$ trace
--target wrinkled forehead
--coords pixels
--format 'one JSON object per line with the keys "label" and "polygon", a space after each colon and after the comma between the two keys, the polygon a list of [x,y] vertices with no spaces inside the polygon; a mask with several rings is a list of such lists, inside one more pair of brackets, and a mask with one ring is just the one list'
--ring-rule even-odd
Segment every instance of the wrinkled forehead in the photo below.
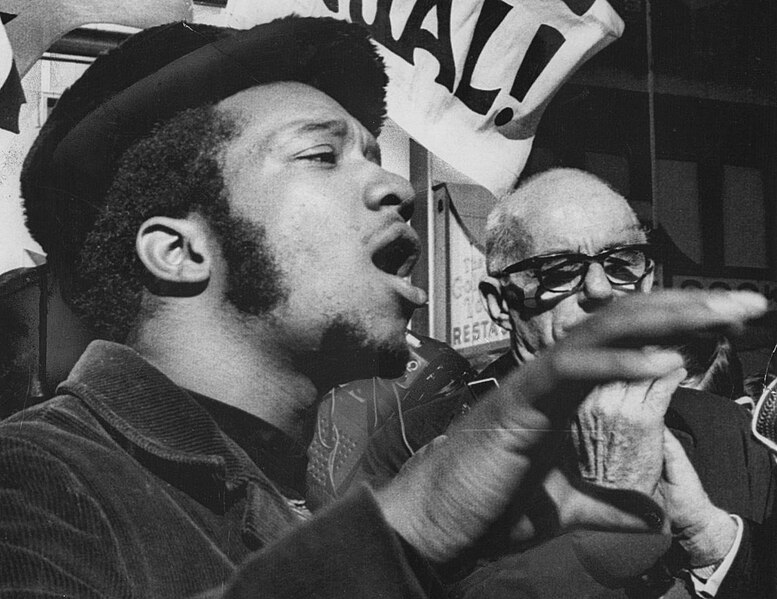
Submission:
{"label": "wrinkled forehead", "polygon": [[646,239],[645,233],[632,209],[623,198],[612,193],[591,195],[582,194],[576,197],[559,198],[558,201],[530,203],[519,217],[521,230],[525,236],[521,259],[542,254],[567,251],[593,254],[620,245],[644,243]]}

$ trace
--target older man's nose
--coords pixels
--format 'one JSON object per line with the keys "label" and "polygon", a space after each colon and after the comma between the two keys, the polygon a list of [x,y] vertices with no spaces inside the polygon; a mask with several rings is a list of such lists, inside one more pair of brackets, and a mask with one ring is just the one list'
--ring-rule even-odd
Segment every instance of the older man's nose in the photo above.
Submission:
{"label": "older man's nose", "polygon": [[591,301],[602,302],[608,302],[613,296],[613,288],[606,275],[602,266],[595,262],[590,265],[586,274],[582,291],[584,298]]}

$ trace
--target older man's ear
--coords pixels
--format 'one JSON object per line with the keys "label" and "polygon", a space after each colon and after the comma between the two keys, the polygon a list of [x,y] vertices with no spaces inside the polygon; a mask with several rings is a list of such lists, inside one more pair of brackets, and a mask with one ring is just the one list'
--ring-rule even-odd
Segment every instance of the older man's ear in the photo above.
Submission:
{"label": "older man's ear", "polygon": [[645,293],[650,292],[653,286],[655,273],[655,264],[653,270],[645,276],[642,280],[638,285],[638,291]]}
{"label": "older man's ear", "polygon": [[500,281],[496,277],[486,276],[479,284],[479,290],[491,319],[495,323],[504,329],[510,331],[514,329],[510,318],[509,305],[507,295]]}

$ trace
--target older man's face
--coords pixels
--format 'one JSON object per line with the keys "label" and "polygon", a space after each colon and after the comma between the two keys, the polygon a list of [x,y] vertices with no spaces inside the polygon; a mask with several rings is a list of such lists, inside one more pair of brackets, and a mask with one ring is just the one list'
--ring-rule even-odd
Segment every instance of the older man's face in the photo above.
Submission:
{"label": "older man's face", "polygon": [[[551,205],[541,205],[528,209],[522,222],[530,240],[523,255],[516,257],[516,261],[538,256],[561,253],[579,253],[594,255],[612,248],[645,242],[645,235],[626,201],[612,193],[597,193],[594,201],[582,194],[578,197],[565,197]],[[611,301],[614,297],[638,290],[646,290],[653,281],[650,277],[636,285],[616,286],[611,284],[600,264],[594,263],[589,266],[581,287],[575,292],[553,293],[539,289],[536,277],[530,271],[512,274],[510,284],[519,288],[525,297],[536,299],[520,306],[518,301],[510,303],[510,317],[515,334],[514,339],[519,356],[526,358],[551,345],[564,336],[569,329],[580,322],[595,310]]]}
{"label": "older man's face", "polygon": [[274,255],[288,293],[286,300],[270,314],[277,326],[284,329],[283,342],[298,352],[342,352],[345,344],[353,347],[352,359],[371,354],[385,364],[395,354],[393,370],[404,368],[404,329],[413,310],[426,301],[426,294],[406,281],[421,248],[416,234],[406,222],[413,210],[413,190],[406,180],[381,168],[377,142],[361,124],[330,97],[307,85],[286,82],[260,86],[241,92],[222,102],[219,108],[238,114],[244,130],[224,154],[224,177],[231,207],[236,215],[262,227],[268,247]]}

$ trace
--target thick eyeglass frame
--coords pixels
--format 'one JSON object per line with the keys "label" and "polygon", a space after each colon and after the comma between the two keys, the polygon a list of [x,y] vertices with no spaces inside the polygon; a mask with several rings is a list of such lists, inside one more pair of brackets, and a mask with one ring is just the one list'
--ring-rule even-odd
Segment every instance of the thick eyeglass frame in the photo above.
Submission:
{"label": "thick eyeglass frame", "polygon": [[[581,253],[558,253],[532,257],[515,263],[491,275],[495,277],[507,277],[511,274],[524,271],[532,271],[539,284],[538,291],[544,291],[552,293],[573,293],[580,289],[584,284],[590,265],[595,262],[601,265],[607,278],[611,285],[621,287],[639,284],[649,274],[654,270],[655,263],[651,256],[652,248],[650,244],[632,244],[611,248],[592,256]],[[638,278],[633,281],[625,282],[612,280],[604,267],[605,260],[614,254],[625,250],[637,250],[645,254],[646,264],[644,273]],[[554,289],[545,285],[540,267],[549,260],[561,258],[579,262],[582,268],[578,283],[569,289]]]}

